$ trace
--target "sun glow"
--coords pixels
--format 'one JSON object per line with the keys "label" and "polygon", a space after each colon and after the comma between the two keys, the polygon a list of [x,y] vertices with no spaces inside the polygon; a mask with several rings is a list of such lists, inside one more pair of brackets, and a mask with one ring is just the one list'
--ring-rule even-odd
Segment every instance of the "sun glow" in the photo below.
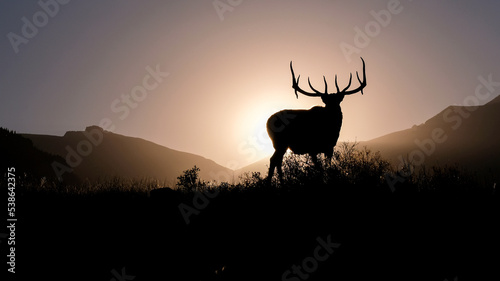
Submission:
{"label": "sun glow", "polygon": [[270,104],[262,105],[251,107],[252,111],[245,112],[242,116],[243,120],[241,130],[241,135],[243,135],[243,139],[238,148],[240,153],[246,156],[245,159],[249,163],[257,161],[272,154],[274,150],[271,139],[269,138],[266,127],[267,120],[271,115],[280,110]]}

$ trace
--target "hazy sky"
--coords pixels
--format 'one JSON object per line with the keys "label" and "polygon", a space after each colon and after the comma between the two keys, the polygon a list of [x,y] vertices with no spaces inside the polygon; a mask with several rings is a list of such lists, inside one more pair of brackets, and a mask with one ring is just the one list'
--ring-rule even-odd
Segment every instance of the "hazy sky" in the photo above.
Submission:
{"label": "hazy sky", "polygon": [[[23,133],[62,135],[69,130],[81,130],[90,125],[99,125],[103,119],[120,134],[143,138],[174,149],[195,153],[232,168],[253,162],[273,151],[265,129],[265,121],[274,112],[284,108],[306,108],[322,104],[320,99],[303,96],[296,99],[292,89],[289,62],[293,60],[295,73],[302,75],[301,86],[308,89],[305,77],[310,76],[312,84],[323,89],[322,75],[326,76],[332,90],[334,74],[338,74],[340,87],[346,85],[350,73],[361,69],[360,55],[365,59],[368,84],[364,93],[346,97],[342,104],[344,119],[340,140],[367,140],[423,122],[451,104],[462,104],[465,98],[474,94],[480,76],[500,82],[500,2],[495,0],[392,1],[248,0],[205,0],[173,1],[147,0],[25,1],[9,0],[0,2],[1,25],[0,126]],[[358,86],[355,78],[352,87]]]}

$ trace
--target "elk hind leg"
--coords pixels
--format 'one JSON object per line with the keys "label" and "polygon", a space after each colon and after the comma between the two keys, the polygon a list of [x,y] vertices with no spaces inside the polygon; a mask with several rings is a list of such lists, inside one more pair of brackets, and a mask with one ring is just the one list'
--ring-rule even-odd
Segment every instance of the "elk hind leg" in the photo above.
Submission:
{"label": "elk hind leg", "polygon": [[271,182],[272,178],[273,177],[275,168],[279,169],[278,170],[278,174],[281,181],[283,177],[282,164],[283,157],[286,151],[286,148],[285,150],[281,149],[277,149],[274,153],[270,159],[270,165],[268,175],[268,179],[267,177],[268,182]]}

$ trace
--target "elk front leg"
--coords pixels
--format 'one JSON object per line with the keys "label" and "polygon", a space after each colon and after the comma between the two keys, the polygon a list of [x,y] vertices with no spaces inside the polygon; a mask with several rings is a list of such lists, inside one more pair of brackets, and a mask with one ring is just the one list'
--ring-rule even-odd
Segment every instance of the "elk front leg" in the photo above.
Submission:
{"label": "elk front leg", "polygon": [[276,150],[270,159],[270,165],[268,173],[268,177],[267,179],[268,183],[271,183],[272,177],[273,177],[275,168],[279,169],[278,170],[278,174],[280,182],[282,182],[283,178],[282,164],[284,153],[285,155],[286,149],[276,149]]}

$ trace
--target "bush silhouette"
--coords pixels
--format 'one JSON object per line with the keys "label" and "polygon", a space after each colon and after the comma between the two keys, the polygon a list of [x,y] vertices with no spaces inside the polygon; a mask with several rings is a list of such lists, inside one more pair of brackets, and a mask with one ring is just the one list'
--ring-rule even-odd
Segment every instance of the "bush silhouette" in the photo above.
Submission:
{"label": "bush silhouette", "polygon": [[[378,152],[375,153],[366,148],[360,149],[357,148],[357,143],[341,143],[336,150],[331,161],[324,157],[319,157],[319,167],[314,165],[311,157],[304,155],[286,154],[283,164],[284,176],[283,183],[279,186],[305,186],[315,184],[338,186],[353,185],[353,189],[357,186],[372,186],[377,187],[385,184],[384,174],[392,170],[388,161],[384,160]],[[279,183],[278,182],[275,175],[275,183]]]}
{"label": "bush silhouette", "polygon": [[177,188],[181,190],[185,191],[189,193],[196,191],[204,185],[205,185],[203,181],[202,183],[199,178],[199,174],[200,170],[201,169],[196,166],[192,168],[184,171],[182,175],[178,176],[178,181],[176,184]]}

